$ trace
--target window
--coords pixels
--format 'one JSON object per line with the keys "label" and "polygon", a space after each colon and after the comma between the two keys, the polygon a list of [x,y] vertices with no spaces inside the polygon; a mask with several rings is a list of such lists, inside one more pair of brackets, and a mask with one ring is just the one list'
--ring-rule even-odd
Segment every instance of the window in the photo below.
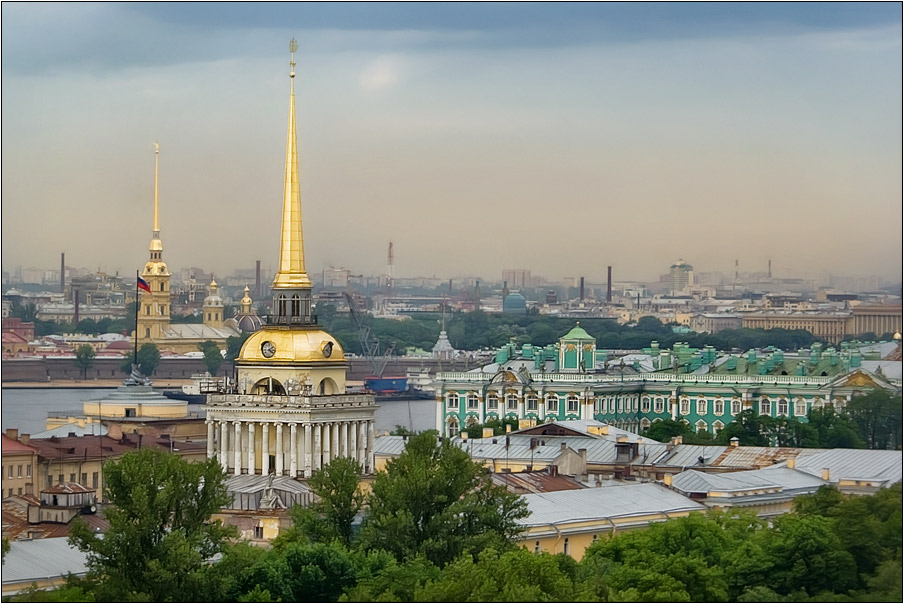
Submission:
{"label": "window", "polygon": [[795,402],[795,416],[807,416],[806,404],[806,400],[800,399]]}
{"label": "window", "polygon": [[601,397],[596,397],[594,404],[594,414],[600,414],[605,413],[605,400]]}
{"label": "window", "polygon": [[714,405],[714,413],[720,417],[724,412],[724,401],[720,398],[715,400]]}
{"label": "window", "polygon": [[160,291],[165,291],[165,283],[161,282],[160,285]]}
{"label": "window", "polygon": [[680,398],[680,415],[688,415],[689,413],[690,404],[689,399],[685,398]]}
{"label": "window", "polygon": [[452,419],[454,420],[449,423],[449,436],[451,437],[456,435],[459,431],[459,424],[456,420]]}
{"label": "window", "polygon": [[824,404],[823,400],[821,398],[817,397],[818,398],[815,398],[812,404],[812,408],[821,408],[825,405]]}
{"label": "window", "polygon": [[784,416],[788,415],[789,406],[787,400],[783,398],[780,398],[777,405],[777,416]]}
{"label": "window", "polygon": [[664,399],[661,397],[656,397],[654,400],[654,413],[664,413]]}
{"label": "window", "polygon": [[263,539],[263,526],[259,525],[255,526],[253,531],[254,535],[254,539]]}
{"label": "window", "polygon": [[541,550],[540,545],[540,541],[536,541],[535,543],[534,550],[535,553],[539,553]]}
{"label": "window", "polygon": [[646,396],[644,396],[641,400],[641,411],[644,412],[649,412],[651,407],[650,402],[650,398]]}
{"label": "window", "polygon": [[497,410],[499,405],[499,400],[497,395],[493,394],[489,394],[487,397],[487,408],[491,410]]}
{"label": "window", "polygon": [[24,467],[20,464],[19,463],[17,470],[17,476],[18,478],[22,478],[23,476],[22,472],[23,468]]}
{"label": "window", "polygon": [[81,480],[80,484],[83,486],[87,486],[88,482],[87,477],[88,477],[87,473],[82,473],[81,476]]}
{"label": "window", "polygon": [[160,308],[160,313],[161,315],[165,315],[166,313],[166,307],[165,305],[161,305]]}
{"label": "window", "polygon": [[608,401],[609,412],[614,414],[616,411],[616,401],[615,397],[610,397],[609,396]]}
{"label": "window", "polygon": [[452,408],[458,409],[459,405],[459,395],[456,393],[449,393],[447,396],[447,407],[451,409]]}
{"label": "window", "polygon": [[631,397],[632,407],[632,411],[636,412],[637,410],[638,412],[638,403],[639,399],[637,395],[635,395]]}
{"label": "window", "polygon": [[506,396],[506,406],[507,410],[517,410],[518,406],[518,396],[510,394]]}
{"label": "window", "polygon": [[623,401],[624,397],[620,396],[619,395],[616,399],[617,405],[617,410],[619,413],[623,412],[624,408],[624,403]]}
{"label": "window", "polygon": [[716,420],[713,424],[713,431],[714,435],[718,435],[723,428],[724,428],[724,424],[720,421]]}
{"label": "window", "polygon": [[14,478],[14,468],[11,464],[8,468],[8,478]]}
{"label": "window", "polygon": [[547,396],[546,400],[547,408],[547,413],[558,413],[559,400],[557,395],[553,394]]}
{"label": "window", "polygon": [[579,398],[574,395],[569,395],[567,398],[567,411],[570,413],[575,413],[579,411]]}
{"label": "window", "polygon": [[590,542],[594,543],[598,540],[598,536],[597,534],[593,534],[592,537],[592,541]]}
{"label": "window", "polygon": [[741,401],[737,399],[733,399],[731,402],[731,414],[736,415],[740,414],[741,410]]}
{"label": "window", "polygon": [[467,407],[470,409],[477,409],[479,405],[479,400],[476,394],[467,394]]}
{"label": "window", "polygon": [[537,411],[538,407],[538,398],[533,395],[529,395],[526,400],[527,411]]}
{"label": "window", "polygon": [[698,399],[697,404],[697,415],[705,415],[707,412],[707,401],[704,399]]}
{"label": "window", "polygon": [[18,488],[17,489],[17,495],[22,495],[22,488],[20,487]]}
{"label": "window", "polygon": [[297,317],[300,316],[300,298],[297,294],[293,296],[292,301],[291,312],[293,317]]}
{"label": "window", "polygon": [[569,539],[565,537],[563,544],[563,553],[567,555],[569,554]]}
{"label": "window", "polygon": [[32,475],[32,465],[30,464],[29,463],[26,467],[26,477],[31,477]]}
{"label": "window", "polygon": [[642,418],[640,422],[640,426],[642,431],[646,430],[650,427],[651,423],[649,419],[646,418]]}
{"label": "window", "polygon": [[76,481],[76,474],[74,473],[70,473],[70,477],[69,482],[75,483]]}
{"label": "window", "polygon": [[150,305],[146,305],[146,315],[150,315],[151,313],[151,307]]}
{"label": "window", "polygon": [[771,404],[768,398],[762,398],[760,404],[760,415],[771,415]]}
{"label": "window", "polygon": [[99,485],[99,473],[97,472],[93,472],[92,477],[92,488],[98,489]]}
{"label": "window", "polygon": [[65,481],[64,478],[64,474],[59,474],[58,477],[58,483],[61,484]]}

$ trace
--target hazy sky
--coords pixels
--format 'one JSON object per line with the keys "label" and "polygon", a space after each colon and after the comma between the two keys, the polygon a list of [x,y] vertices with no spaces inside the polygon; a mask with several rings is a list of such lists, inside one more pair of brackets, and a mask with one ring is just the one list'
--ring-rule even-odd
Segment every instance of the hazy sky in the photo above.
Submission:
{"label": "hazy sky", "polygon": [[2,266],[57,267],[63,250],[69,265],[130,273],[145,263],[152,225],[154,141],[160,142],[160,220],[165,259],[172,270],[193,265],[225,275],[234,268],[274,267],[277,260],[288,102],[288,40],[298,38],[297,95],[306,255],[309,273],[331,265],[366,274],[385,272],[387,242],[394,241],[396,276],[477,276],[499,279],[503,268],[528,268],[552,279],[573,274],[604,282],[607,265],[613,265],[616,279],[654,279],[680,257],[702,271],[764,270],[770,258],[776,275],[873,274],[900,280],[902,269],[902,11],[900,3],[614,4],[114,4],[4,3],[2,7]]}

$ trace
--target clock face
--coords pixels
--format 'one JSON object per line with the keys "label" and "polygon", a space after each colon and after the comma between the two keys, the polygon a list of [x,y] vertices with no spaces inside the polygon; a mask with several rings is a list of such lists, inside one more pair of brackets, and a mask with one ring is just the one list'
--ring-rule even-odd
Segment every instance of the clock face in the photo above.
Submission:
{"label": "clock face", "polygon": [[261,347],[262,354],[267,358],[273,357],[276,351],[276,347],[273,343],[269,341],[264,341]]}
{"label": "clock face", "polygon": [[323,346],[322,351],[324,356],[328,358],[330,357],[332,352],[333,344],[332,342],[328,342]]}

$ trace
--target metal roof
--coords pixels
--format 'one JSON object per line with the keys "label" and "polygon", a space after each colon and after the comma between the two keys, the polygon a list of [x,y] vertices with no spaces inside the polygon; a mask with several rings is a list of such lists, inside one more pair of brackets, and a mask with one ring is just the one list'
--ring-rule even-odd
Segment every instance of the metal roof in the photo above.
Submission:
{"label": "metal roof", "polygon": [[87,572],[87,554],[69,545],[67,537],[14,541],[10,542],[10,549],[5,558],[2,575],[2,584],[7,585],[19,583],[28,583],[44,579],[62,577],[68,574],[82,575]]}
{"label": "metal roof", "polygon": [[529,494],[523,496],[530,512],[529,516],[517,522],[525,527],[602,519],[608,519],[657,513],[673,513],[685,511],[704,511],[706,507],[668,489],[653,483],[643,483],[628,485],[619,485],[580,490]]}
{"label": "metal roof", "polygon": [[[658,465],[683,467],[700,466],[712,466],[720,456],[725,452],[726,446],[712,446],[683,444],[675,445],[673,449],[654,461]],[[703,459],[702,463],[699,458]]]}
{"label": "metal roof", "polygon": [[830,473],[830,482],[836,482],[840,480],[862,480],[879,481],[885,484],[889,485],[902,480],[902,451],[884,450],[849,449],[832,449],[800,457],[795,461],[795,469],[814,475],[821,476],[823,469],[828,469]]}
{"label": "metal roof", "polygon": [[766,469],[712,474],[705,473],[694,470],[687,470],[673,477],[671,487],[684,493],[708,493],[712,491],[739,492],[747,492],[752,490],[771,489],[793,490],[810,488],[814,490],[826,483],[821,479],[799,471],[781,466]]}

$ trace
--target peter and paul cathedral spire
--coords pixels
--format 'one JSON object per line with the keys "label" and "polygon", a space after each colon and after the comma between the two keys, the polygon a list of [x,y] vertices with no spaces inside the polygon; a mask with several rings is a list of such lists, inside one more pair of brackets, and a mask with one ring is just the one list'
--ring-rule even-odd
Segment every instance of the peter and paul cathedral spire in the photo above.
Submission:
{"label": "peter and paul cathedral spire", "polygon": [[269,323],[282,324],[309,325],[313,323],[311,312],[311,282],[306,272],[304,258],[303,239],[297,141],[294,83],[295,73],[295,53],[299,47],[294,38],[290,41],[290,86],[289,115],[286,154],[282,223],[280,245],[279,268],[272,284],[273,296],[273,308]]}
{"label": "peter and paul cathedral spire", "polygon": [[139,301],[137,328],[139,341],[150,341],[161,340],[170,324],[170,274],[166,265],[162,259],[163,245],[160,238],[159,217],[159,144],[155,142],[154,208],[152,237],[149,248],[149,259],[140,275],[149,285],[151,292],[142,292]]}

